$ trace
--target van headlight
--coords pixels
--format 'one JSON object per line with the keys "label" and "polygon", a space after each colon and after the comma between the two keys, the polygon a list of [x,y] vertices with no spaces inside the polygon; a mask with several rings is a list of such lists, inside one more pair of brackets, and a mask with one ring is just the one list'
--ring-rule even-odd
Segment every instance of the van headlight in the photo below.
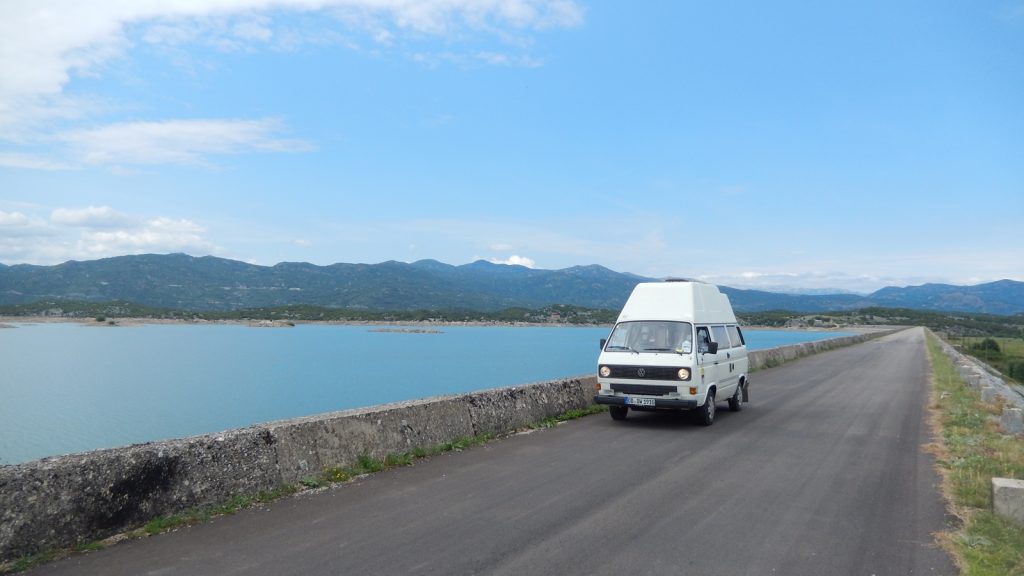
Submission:
{"label": "van headlight", "polygon": [[680,368],[677,373],[679,380],[689,380],[691,376],[691,371],[687,368]]}
{"label": "van headlight", "polygon": [[599,371],[599,375],[602,377],[606,378],[610,376],[611,374],[611,370],[609,366],[600,366]]}

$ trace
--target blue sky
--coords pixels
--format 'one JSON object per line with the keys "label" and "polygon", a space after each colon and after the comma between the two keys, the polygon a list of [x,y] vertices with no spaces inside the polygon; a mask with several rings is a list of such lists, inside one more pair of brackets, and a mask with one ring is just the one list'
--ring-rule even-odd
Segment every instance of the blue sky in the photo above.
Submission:
{"label": "blue sky", "polygon": [[1005,278],[1024,280],[1024,0],[960,2],[592,2],[580,0],[245,0],[96,2],[7,0],[0,5],[0,263],[47,264],[137,253],[209,254],[267,265],[290,260],[316,263],[438,260],[457,265],[481,259],[552,269],[589,264],[655,277],[684,275],[738,287],[873,290],[883,286],[943,282],[970,284]]}

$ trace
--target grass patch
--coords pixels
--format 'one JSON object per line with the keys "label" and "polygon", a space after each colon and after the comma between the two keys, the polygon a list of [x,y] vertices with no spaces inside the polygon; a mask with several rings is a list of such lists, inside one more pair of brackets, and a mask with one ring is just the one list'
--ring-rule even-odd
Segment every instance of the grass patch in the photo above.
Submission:
{"label": "grass patch", "polygon": [[103,541],[94,541],[90,542],[84,542],[74,545],[70,550],[52,550],[20,558],[15,561],[4,564],[0,564],[0,574],[16,573],[26,571],[31,569],[69,556],[73,553],[80,554],[97,551],[105,549],[107,546]]}
{"label": "grass patch", "polygon": [[206,522],[215,517],[219,516],[232,515],[242,510],[258,504],[271,502],[285,496],[293,494],[303,489],[301,484],[282,486],[270,491],[263,491],[256,495],[246,496],[235,495],[226,501],[216,505],[195,508],[181,513],[156,518],[146,523],[135,535],[154,535],[187,526]]}
{"label": "grass patch", "polygon": [[944,491],[953,513],[964,522],[958,531],[944,534],[940,538],[947,550],[953,554],[963,573],[974,576],[1024,575],[1024,527],[995,515],[991,511],[991,477],[1024,478],[1024,443],[1018,438],[1002,434],[992,417],[999,413],[998,407],[982,403],[979,394],[965,384],[933,335],[929,334],[927,343],[935,386],[934,421],[940,441],[934,450],[942,477]]}
{"label": "grass patch", "polygon": [[531,429],[550,428],[564,422],[603,412],[607,412],[608,408],[604,405],[596,405],[596,404],[584,408],[571,410],[552,417],[546,418],[530,426]]}
{"label": "grass patch", "polygon": [[57,551],[49,551],[41,553],[23,557],[10,564],[4,565],[0,565],[0,573],[11,573],[22,572],[58,559],[64,555]]}

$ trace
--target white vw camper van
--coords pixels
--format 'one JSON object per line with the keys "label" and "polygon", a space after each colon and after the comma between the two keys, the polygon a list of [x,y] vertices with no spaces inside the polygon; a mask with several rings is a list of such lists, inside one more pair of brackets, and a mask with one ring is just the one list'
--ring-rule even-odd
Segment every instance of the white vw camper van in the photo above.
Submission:
{"label": "white vw camper van", "polygon": [[607,340],[602,340],[602,351],[598,360],[598,390],[594,402],[607,405],[614,420],[624,420],[629,410],[653,411],[670,410],[697,410],[701,424],[710,425],[714,422],[716,401],[727,401],[731,411],[739,411],[749,397],[748,358],[744,339],[728,298],[714,285],[694,281],[670,280],[663,282],[638,284],[624,306]]}

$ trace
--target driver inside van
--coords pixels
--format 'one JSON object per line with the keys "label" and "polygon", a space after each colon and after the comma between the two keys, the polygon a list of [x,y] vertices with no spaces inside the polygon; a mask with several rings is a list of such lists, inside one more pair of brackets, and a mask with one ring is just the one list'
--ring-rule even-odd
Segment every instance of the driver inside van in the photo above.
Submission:
{"label": "driver inside van", "polygon": [[706,327],[701,327],[697,329],[698,353],[704,353],[711,349],[709,345],[711,341],[709,331]]}

